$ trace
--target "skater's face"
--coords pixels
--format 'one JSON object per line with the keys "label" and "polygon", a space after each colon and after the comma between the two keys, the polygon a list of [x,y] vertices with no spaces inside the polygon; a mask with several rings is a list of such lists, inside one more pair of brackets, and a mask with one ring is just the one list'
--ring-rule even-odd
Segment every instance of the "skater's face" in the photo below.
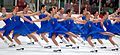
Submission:
{"label": "skater's face", "polygon": [[27,5],[25,9],[24,7],[24,11],[28,11],[29,9],[29,5]]}
{"label": "skater's face", "polygon": [[58,8],[56,6],[55,9],[55,13],[57,13]]}
{"label": "skater's face", "polygon": [[46,6],[45,6],[41,9],[46,10]]}
{"label": "skater's face", "polygon": [[107,19],[109,15],[109,13],[107,11],[105,15],[104,14],[104,19]]}
{"label": "skater's face", "polygon": [[54,15],[55,13],[55,9],[53,7],[52,12]]}
{"label": "skater's face", "polygon": [[71,18],[72,12],[72,11],[71,10],[68,14]]}
{"label": "skater's face", "polygon": [[64,14],[62,13],[64,13],[64,8],[61,8],[60,13]]}
{"label": "skater's face", "polygon": [[86,8],[83,12],[83,13],[85,16],[87,12]]}
{"label": "skater's face", "polygon": [[105,17],[108,18],[109,14],[109,12],[106,12],[106,13]]}
{"label": "skater's face", "polygon": [[14,12],[16,12],[20,9],[17,7],[15,7],[13,11]]}
{"label": "skater's face", "polygon": [[6,13],[6,10],[4,6],[2,9],[3,14],[5,11]]}
{"label": "skater's face", "polygon": [[98,16],[100,14],[97,12],[96,11],[95,16]]}
{"label": "skater's face", "polygon": [[87,19],[90,19],[91,15],[88,11],[86,14]]}
{"label": "skater's face", "polygon": [[27,12],[27,8],[23,8],[25,9],[22,11]]}
{"label": "skater's face", "polygon": [[18,11],[18,7],[15,7],[15,10]]}

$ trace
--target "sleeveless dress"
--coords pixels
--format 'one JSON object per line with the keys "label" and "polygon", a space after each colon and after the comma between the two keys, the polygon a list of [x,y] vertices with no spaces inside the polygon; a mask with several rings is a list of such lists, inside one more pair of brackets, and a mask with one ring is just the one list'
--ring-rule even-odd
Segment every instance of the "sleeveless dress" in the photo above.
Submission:
{"label": "sleeveless dress", "polygon": [[14,38],[14,35],[17,34],[24,36],[26,36],[31,33],[28,27],[20,20],[20,16],[15,15],[11,18],[12,20],[12,24],[15,24],[13,30],[13,37],[11,38]]}
{"label": "sleeveless dress", "polygon": [[[40,28],[34,23],[32,23],[32,24],[26,21],[24,21],[25,27],[26,25],[29,29],[31,33],[35,32]],[[31,21],[32,21],[31,17],[29,16],[23,16],[25,17]]]}
{"label": "sleeveless dress", "polygon": [[[117,35],[118,35],[119,32],[120,34],[120,29],[118,28],[117,27],[117,26],[113,25],[110,20],[106,19],[106,21],[105,19],[103,23],[107,30],[105,31],[113,33]],[[117,24],[117,23],[116,22],[116,24]],[[118,26],[118,27],[119,27],[120,26]]]}
{"label": "sleeveless dress", "polygon": [[[39,29],[36,33],[38,34],[48,32],[50,32],[52,29],[51,25],[48,20],[44,21],[41,21],[41,28],[39,28]],[[43,18],[47,17],[47,15],[43,13],[39,15],[39,19],[43,19]]]}
{"label": "sleeveless dress", "polygon": [[49,34],[49,38],[52,38],[52,35],[55,34],[56,34],[57,37],[57,34],[64,34],[69,31],[63,26],[59,23],[58,24],[57,18],[51,17],[51,19],[49,21],[51,25],[52,29],[52,30]]}

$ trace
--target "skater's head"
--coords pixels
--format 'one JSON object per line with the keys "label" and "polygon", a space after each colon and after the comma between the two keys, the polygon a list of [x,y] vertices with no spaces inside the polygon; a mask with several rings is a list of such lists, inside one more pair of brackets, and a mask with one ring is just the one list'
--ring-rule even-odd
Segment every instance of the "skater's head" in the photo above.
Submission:
{"label": "skater's head", "polygon": [[55,11],[56,14],[58,10],[58,8],[56,6],[53,6],[53,7]]}
{"label": "skater's head", "polygon": [[61,7],[57,10],[62,14],[64,14],[64,9],[65,8]]}
{"label": "skater's head", "polygon": [[27,5],[23,10],[23,12],[27,12],[29,9],[29,5]]}
{"label": "skater's head", "polygon": [[86,7],[82,8],[81,13],[81,14],[86,15],[87,11],[87,8]]}
{"label": "skater's head", "polygon": [[91,15],[90,12],[86,12],[86,19],[89,20],[90,20]]}
{"label": "skater's head", "polygon": [[109,15],[109,12],[105,12],[107,11],[103,12],[103,19],[107,19]]}
{"label": "skater's head", "polygon": [[71,9],[68,9],[66,12],[66,14],[70,17],[71,17],[72,13]]}
{"label": "skater's head", "polygon": [[96,10],[93,14],[94,16],[98,16],[99,14],[98,10],[97,12]]}
{"label": "skater's head", "polygon": [[94,18],[95,19],[97,19],[99,17],[99,13],[100,12],[97,11],[93,12]]}
{"label": "skater's head", "polygon": [[19,7],[17,6],[15,6],[13,10],[13,12],[18,12],[19,11]]}
{"label": "skater's head", "polygon": [[55,14],[55,9],[53,8],[51,8],[47,11],[51,14]]}
{"label": "skater's head", "polygon": [[4,7],[2,7],[2,13],[6,13],[6,8]]}
{"label": "skater's head", "polygon": [[43,4],[43,6],[42,4],[40,9],[44,11],[46,10],[46,5]]}

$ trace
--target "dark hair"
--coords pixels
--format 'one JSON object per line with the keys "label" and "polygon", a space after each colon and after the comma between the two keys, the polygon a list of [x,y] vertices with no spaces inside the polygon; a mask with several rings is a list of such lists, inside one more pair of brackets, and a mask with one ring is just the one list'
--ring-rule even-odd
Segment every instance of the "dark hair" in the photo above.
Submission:
{"label": "dark hair", "polygon": [[83,13],[86,8],[87,7],[83,7],[81,10],[80,14],[84,14]]}
{"label": "dark hair", "polygon": [[6,8],[4,6],[2,7],[1,8],[0,12],[2,12],[2,8]]}
{"label": "dark hair", "polygon": [[41,5],[40,9],[41,9],[47,5],[42,4],[44,5]]}
{"label": "dark hair", "polygon": [[55,9],[56,9],[56,6],[51,7]]}
{"label": "dark hair", "polygon": [[18,7],[18,11],[19,11],[19,7],[18,6],[14,6],[12,10],[13,12],[15,8]]}
{"label": "dark hair", "polygon": [[89,15],[91,13],[87,12],[86,15]]}
{"label": "dark hair", "polygon": [[6,8],[4,6],[0,8]]}
{"label": "dark hair", "polygon": [[66,12],[66,14],[70,13],[71,11],[71,9],[68,9]]}
{"label": "dark hair", "polygon": [[48,10],[48,11],[50,14],[53,8],[51,8]]}
{"label": "dark hair", "polygon": [[117,15],[120,15],[120,12],[118,12]]}
{"label": "dark hair", "polygon": [[57,10],[59,11],[64,7],[61,7]]}
{"label": "dark hair", "polygon": [[108,13],[105,11],[101,14],[104,16]]}
{"label": "dark hair", "polygon": [[92,14],[94,15],[97,14],[95,13],[99,11],[94,11]]}

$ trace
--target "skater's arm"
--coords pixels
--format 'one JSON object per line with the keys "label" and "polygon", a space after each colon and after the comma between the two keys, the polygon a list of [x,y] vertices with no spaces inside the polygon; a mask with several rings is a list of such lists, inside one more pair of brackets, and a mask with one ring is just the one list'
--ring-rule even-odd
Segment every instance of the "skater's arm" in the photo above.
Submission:
{"label": "skater's arm", "polygon": [[0,20],[5,20],[12,17],[12,14],[11,13],[7,13],[5,17],[2,17],[1,15]]}
{"label": "skater's arm", "polygon": [[34,22],[38,22],[45,21],[50,19],[50,17],[45,17],[45,18],[34,20],[32,21]]}
{"label": "skater's arm", "polygon": [[78,24],[85,24],[87,22],[84,20],[76,20],[75,22]]}
{"label": "skater's arm", "polygon": [[40,12],[35,12],[31,14],[29,14],[29,16],[40,15]]}
{"label": "skater's arm", "polygon": [[28,22],[33,23],[32,21],[31,21],[25,17],[23,16],[25,15],[21,14],[20,17],[24,20]]}
{"label": "skater's arm", "polygon": [[1,17],[0,16],[0,21],[5,19]]}

